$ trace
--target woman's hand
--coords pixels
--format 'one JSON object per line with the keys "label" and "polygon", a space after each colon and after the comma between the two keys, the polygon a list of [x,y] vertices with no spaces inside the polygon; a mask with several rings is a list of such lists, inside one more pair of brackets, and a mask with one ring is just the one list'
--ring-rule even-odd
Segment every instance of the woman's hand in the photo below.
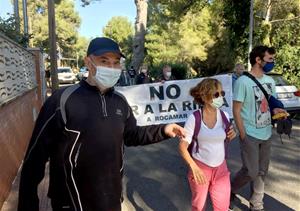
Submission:
{"label": "woman's hand", "polygon": [[202,170],[194,163],[190,165],[191,173],[192,171],[192,176],[196,183],[196,184],[201,185],[203,185],[207,183],[206,180],[206,178]]}
{"label": "woman's hand", "polygon": [[232,125],[228,128],[230,129],[228,130],[226,135],[228,140],[230,141],[236,137],[236,133]]}

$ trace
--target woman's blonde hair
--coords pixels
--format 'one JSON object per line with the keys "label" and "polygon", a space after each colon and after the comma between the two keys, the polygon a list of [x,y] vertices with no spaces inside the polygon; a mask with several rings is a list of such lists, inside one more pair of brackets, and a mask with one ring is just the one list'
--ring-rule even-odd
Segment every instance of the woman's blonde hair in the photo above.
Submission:
{"label": "woman's blonde hair", "polygon": [[222,86],[221,82],[216,79],[211,78],[207,78],[205,79],[204,79],[194,87],[190,89],[190,95],[194,98],[195,102],[199,103],[200,104],[204,104],[205,101],[208,101],[212,99],[214,95],[218,88]]}

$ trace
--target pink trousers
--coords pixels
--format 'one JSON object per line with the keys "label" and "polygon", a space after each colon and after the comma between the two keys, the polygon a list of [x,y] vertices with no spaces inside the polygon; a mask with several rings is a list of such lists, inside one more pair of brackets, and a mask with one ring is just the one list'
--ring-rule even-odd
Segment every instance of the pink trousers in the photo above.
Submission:
{"label": "pink trousers", "polygon": [[220,166],[216,167],[210,167],[199,161],[195,160],[196,163],[201,170],[202,170],[206,177],[206,184],[202,185],[198,185],[195,181],[192,174],[191,169],[188,174],[188,178],[192,194],[192,211],[204,211],[205,209],[206,201],[208,192],[209,192],[213,207],[214,211],[228,211],[230,202],[230,174],[228,170],[227,165],[225,159]]}

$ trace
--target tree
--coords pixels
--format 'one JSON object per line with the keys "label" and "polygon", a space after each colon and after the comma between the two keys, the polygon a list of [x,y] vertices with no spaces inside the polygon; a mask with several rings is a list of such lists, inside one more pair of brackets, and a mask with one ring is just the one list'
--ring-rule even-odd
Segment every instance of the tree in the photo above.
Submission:
{"label": "tree", "polygon": [[291,83],[297,86],[300,88],[300,16],[300,0],[284,0],[280,1],[272,0],[268,0],[267,3],[263,1],[257,1],[255,14],[256,12],[255,39],[255,45],[264,44],[273,46],[277,49],[275,71],[283,74],[284,77]]}
{"label": "tree", "polygon": [[[75,42],[74,49],[76,53],[76,59],[78,59],[78,66],[79,68],[84,66],[84,58],[86,55],[86,51],[89,41],[89,40],[84,37],[80,36],[79,36],[76,43]],[[75,58],[74,55],[73,57]]]}
{"label": "tree", "polygon": [[[135,33],[134,37],[132,41],[132,50],[133,54],[131,64],[136,70],[142,65],[144,58],[145,42],[145,38],[147,27],[147,16],[148,0],[134,0],[136,5],[137,11],[135,26]],[[87,6],[93,2],[100,1],[102,0],[81,0],[83,6]]]}
{"label": "tree", "polygon": [[[69,0],[61,0],[55,1],[56,23],[57,45],[62,49],[62,53],[64,57],[74,57],[75,59],[76,52],[73,46],[74,46],[77,41],[78,37],[78,31],[80,24],[80,19],[79,15],[75,10],[74,3]],[[28,1],[27,6],[28,14],[29,34],[33,36],[31,38],[29,41],[29,47],[38,47],[42,49],[47,53],[49,49],[48,42],[49,44],[48,31],[48,20],[47,1],[41,0],[31,0],[33,1]],[[20,17],[22,21],[23,19],[22,11]]]}
{"label": "tree", "polygon": [[133,66],[135,70],[138,70],[142,64],[144,59],[145,41],[146,32],[147,26],[147,14],[148,5],[147,0],[135,0],[137,11],[135,26],[135,33],[133,41],[133,47],[132,45],[133,51],[133,58],[132,56],[131,66]]}
{"label": "tree", "polygon": [[26,36],[18,30],[17,26],[17,22],[14,15],[9,15],[9,17],[5,19],[2,19],[0,16],[0,31],[6,35],[8,37],[23,46],[25,46],[30,36]]}
{"label": "tree", "polygon": [[[218,36],[220,36],[219,30],[215,29],[217,25],[219,26],[221,21],[218,15],[219,19],[213,16],[211,9],[212,5],[207,3],[203,6],[205,2],[201,0],[202,4],[197,5],[200,10],[195,11],[194,8],[184,14],[177,14],[179,18],[176,21],[170,13],[176,13],[169,11],[170,7],[153,4],[151,3],[149,7],[150,9],[148,33],[146,37],[146,48],[147,52],[146,61],[152,65],[156,66],[160,63],[170,63],[179,62],[184,63],[194,70],[194,71],[188,73],[189,76],[195,74],[195,70],[200,75],[212,75],[218,71],[218,69],[213,69],[217,60],[209,58],[213,57],[210,50],[218,40]],[[228,54],[226,51],[225,56],[219,57],[224,60]],[[206,64],[211,61],[211,66]],[[220,69],[225,66],[219,65]],[[217,36],[212,32],[216,32]]]}
{"label": "tree", "polygon": [[116,17],[112,17],[112,19],[108,21],[108,22],[104,28],[103,27],[103,32],[104,36],[108,37],[114,40],[119,44],[122,51],[126,56],[127,57],[131,55],[132,53],[132,43],[134,31],[133,27],[131,23],[128,19],[129,18],[125,17],[118,16]]}

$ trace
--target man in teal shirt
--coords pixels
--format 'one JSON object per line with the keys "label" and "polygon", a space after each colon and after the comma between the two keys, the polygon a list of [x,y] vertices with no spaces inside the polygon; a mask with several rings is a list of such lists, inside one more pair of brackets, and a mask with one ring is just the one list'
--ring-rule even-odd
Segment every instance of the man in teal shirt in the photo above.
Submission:
{"label": "man in teal shirt", "polygon": [[[242,161],[242,167],[232,181],[231,186],[232,193],[231,196],[232,203],[238,190],[249,182],[251,182],[251,186],[250,211],[259,211],[264,210],[263,202],[264,190],[264,182],[268,169],[270,157],[272,128],[271,121],[271,112],[269,109],[268,102],[263,93],[254,81],[243,74],[235,83],[233,97],[233,112],[235,121],[240,134],[240,141]],[[275,95],[275,81],[269,76],[265,75],[265,73],[270,72],[274,66],[275,49],[264,46],[257,46],[250,52],[250,62],[252,67],[250,73],[252,75],[258,80],[269,94]],[[274,114],[281,112],[286,112],[282,109],[276,108],[273,111]]]}

